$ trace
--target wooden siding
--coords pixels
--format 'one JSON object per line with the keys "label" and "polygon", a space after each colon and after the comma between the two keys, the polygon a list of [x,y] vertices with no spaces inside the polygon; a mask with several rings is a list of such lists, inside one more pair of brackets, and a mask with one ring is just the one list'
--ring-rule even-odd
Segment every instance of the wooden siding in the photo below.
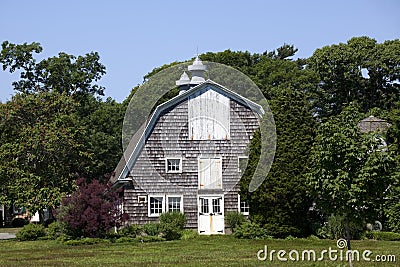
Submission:
{"label": "wooden siding", "polygon": [[[229,100],[230,134],[230,139],[206,140],[192,140],[188,127],[189,122],[188,99],[167,110],[160,116],[151,133],[147,139],[144,148],[128,176],[134,179],[134,187],[124,188],[124,209],[130,216],[129,223],[142,224],[157,221],[158,217],[148,217],[148,203],[138,203],[137,195],[183,195],[183,201],[184,211],[188,218],[187,226],[191,228],[197,228],[198,208],[197,204],[198,194],[223,193],[225,203],[224,207],[225,211],[238,211],[238,183],[240,176],[238,169],[238,156],[244,156],[252,135],[259,125],[258,116],[249,108],[231,99]],[[199,157],[222,158],[222,190],[199,190],[198,178],[198,161]],[[176,157],[182,159],[182,173],[167,173],[165,166],[165,157]]]}

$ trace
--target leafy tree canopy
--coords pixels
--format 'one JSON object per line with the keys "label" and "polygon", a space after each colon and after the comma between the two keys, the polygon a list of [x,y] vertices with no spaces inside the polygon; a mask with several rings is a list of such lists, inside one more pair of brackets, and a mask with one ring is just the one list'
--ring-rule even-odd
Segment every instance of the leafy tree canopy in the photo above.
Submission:
{"label": "leafy tree canopy", "polygon": [[52,92],[43,92],[39,94],[23,95],[18,93],[7,103],[0,105],[0,134],[2,142],[0,146],[0,202],[9,204],[13,203],[19,206],[23,206],[33,213],[41,209],[58,204],[64,194],[72,190],[72,183],[78,173],[83,172],[83,164],[89,160],[89,155],[84,150],[84,129],[80,127],[78,118],[75,113],[76,103],[66,95]]}
{"label": "leafy tree canopy", "polygon": [[375,133],[361,133],[357,125],[362,117],[356,106],[351,105],[343,110],[338,116],[333,116],[320,125],[320,129],[316,138],[311,157],[312,167],[309,177],[309,181],[313,188],[317,204],[326,215],[334,214],[347,217],[349,220],[359,218],[363,220],[369,219],[374,220],[379,219],[379,211],[389,194],[391,185],[397,184],[396,177],[392,175],[395,164],[391,151],[383,146],[381,137]]}
{"label": "leafy tree canopy", "polygon": [[342,43],[324,47],[316,50],[312,56],[307,60],[307,68],[317,72],[321,81],[319,90],[315,91],[313,98],[316,112],[322,117],[339,114],[343,108],[353,101],[357,101],[360,105],[361,111],[365,113],[374,107],[378,107],[386,110],[390,110],[398,99],[400,88],[400,42],[398,39],[385,41],[384,43],[378,43],[373,39],[365,36],[363,37],[355,37],[349,40],[346,44]]}
{"label": "leafy tree canopy", "polygon": [[3,70],[9,69],[10,72],[21,70],[19,81],[13,82],[14,89],[20,92],[27,93],[47,91],[55,91],[69,95],[79,95],[94,94],[103,95],[104,87],[98,85],[93,83],[99,80],[105,73],[105,66],[99,62],[100,57],[97,52],[92,52],[78,57],[61,52],[57,56],[42,60],[37,63],[34,54],[42,52],[41,44],[34,42],[30,44],[25,43],[20,45],[10,43],[6,41],[2,43],[2,50],[0,54],[0,63],[2,63]]}

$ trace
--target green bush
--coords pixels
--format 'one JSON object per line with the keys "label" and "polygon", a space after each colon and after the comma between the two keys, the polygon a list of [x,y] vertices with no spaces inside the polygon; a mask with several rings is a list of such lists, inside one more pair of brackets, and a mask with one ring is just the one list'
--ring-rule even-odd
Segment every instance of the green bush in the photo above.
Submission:
{"label": "green bush", "polygon": [[267,239],[272,238],[272,237],[268,235],[266,230],[262,227],[254,222],[246,221],[241,226],[234,229],[234,231],[233,236],[237,238],[248,239]]}
{"label": "green bush", "polygon": [[[139,235],[140,235],[143,230],[143,228],[142,227],[138,225],[132,224],[133,225],[128,225],[121,229],[118,233],[120,236],[127,237],[135,237]],[[158,235],[158,234],[159,233],[155,234]]]}
{"label": "green bush", "polygon": [[160,227],[163,237],[167,240],[176,240],[181,238],[182,232],[183,231],[186,224],[186,215],[182,213],[178,212],[168,212],[160,215]]}
{"label": "green bush", "polygon": [[49,225],[47,229],[47,235],[49,239],[53,239],[54,240],[58,238],[60,236],[66,234],[66,225],[63,223],[56,221],[50,224]]}
{"label": "green bush", "polygon": [[181,231],[181,235],[180,239],[182,240],[186,240],[195,239],[199,237],[199,235],[197,231],[189,229],[188,229]]}
{"label": "green bush", "polygon": [[106,233],[105,238],[110,240],[112,242],[116,242],[114,241],[122,236],[118,233],[116,233],[114,229],[112,230],[110,230]]}
{"label": "green bush", "polygon": [[40,224],[36,224],[30,223],[32,224],[25,225],[16,235],[17,239],[21,241],[31,241],[36,240],[41,237],[43,237],[47,234],[46,233],[44,226]]}
{"label": "green bush", "polygon": [[241,226],[246,220],[245,216],[241,213],[236,211],[230,211],[225,214],[225,222],[228,227],[234,232],[234,229]]}
{"label": "green bush", "polygon": [[144,233],[145,233],[150,236],[158,236],[160,233],[161,232],[160,225],[159,223],[147,223],[143,225],[143,229]]}
{"label": "green bush", "polygon": [[185,228],[186,224],[186,215],[182,213],[174,211],[175,212],[171,212],[163,213],[160,215],[160,223],[161,225],[170,224],[174,225],[179,229],[183,230]]}
{"label": "green bush", "polygon": [[309,240],[311,240],[315,241],[321,239],[319,237],[314,235],[311,235],[306,238]]}
{"label": "green bush", "polygon": [[298,228],[292,226],[284,225],[279,225],[275,223],[268,223],[263,226],[263,228],[266,230],[267,234],[272,236],[272,235],[276,238],[285,238],[289,236],[297,237],[298,236],[301,234]]}
{"label": "green bush", "polygon": [[285,237],[285,240],[296,240],[297,238],[291,235],[289,235]]}
{"label": "green bush", "polygon": [[399,233],[389,232],[372,231],[366,233],[365,236],[370,239],[388,241],[400,241],[400,235]]}
{"label": "green bush", "polygon": [[165,223],[161,224],[162,237],[163,237],[167,240],[177,240],[181,238],[183,230],[179,227],[171,223]]}
{"label": "green bush", "polygon": [[65,243],[67,241],[72,239],[72,237],[66,234],[63,234],[59,236],[56,238],[56,241],[63,243]]}
{"label": "green bush", "polygon": [[386,211],[386,212],[388,219],[388,225],[390,230],[395,232],[400,233],[400,202],[390,206]]}
{"label": "green bush", "polygon": [[[324,226],[317,230],[317,235],[322,238],[337,239],[342,238],[346,238],[346,223],[345,225],[346,220],[344,216],[331,215],[328,219]],[[363,236],[364,230],[363,223],[359,221],[349,221],[349,227],[351,239],[359,239]]]}

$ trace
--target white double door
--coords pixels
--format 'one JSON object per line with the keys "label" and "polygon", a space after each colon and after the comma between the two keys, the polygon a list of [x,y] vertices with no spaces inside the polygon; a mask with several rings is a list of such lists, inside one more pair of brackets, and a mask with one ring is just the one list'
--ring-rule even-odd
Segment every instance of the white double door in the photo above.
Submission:
{"label": "white double door", "polygon": [[199,195],[198,200],[198,212],[199,216],[198,221],[198,230],[200,234],[210,235],[215,234],[224,234],[224,199],[222,195]]}

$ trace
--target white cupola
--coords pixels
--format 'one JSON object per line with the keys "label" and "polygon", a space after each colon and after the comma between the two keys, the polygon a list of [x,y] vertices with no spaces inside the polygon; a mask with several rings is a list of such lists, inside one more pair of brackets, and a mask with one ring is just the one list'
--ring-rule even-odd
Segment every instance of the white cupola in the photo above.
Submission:
{"label": "white cupola", "polygon": [[193,64],[188,66],[188,70],[191,72],[192,76],[190,83],[190,85],[197,85],[205,81],[204,74],[207,68],[202,62],[198,56],[197,56],[194,61]]}
{"label": "white cupola", "polygon": [[190,84],[190,79],[187,73],[184,71],[181,76],[179,80],[176,81],[176,85],[179,86],[187,85]]}

